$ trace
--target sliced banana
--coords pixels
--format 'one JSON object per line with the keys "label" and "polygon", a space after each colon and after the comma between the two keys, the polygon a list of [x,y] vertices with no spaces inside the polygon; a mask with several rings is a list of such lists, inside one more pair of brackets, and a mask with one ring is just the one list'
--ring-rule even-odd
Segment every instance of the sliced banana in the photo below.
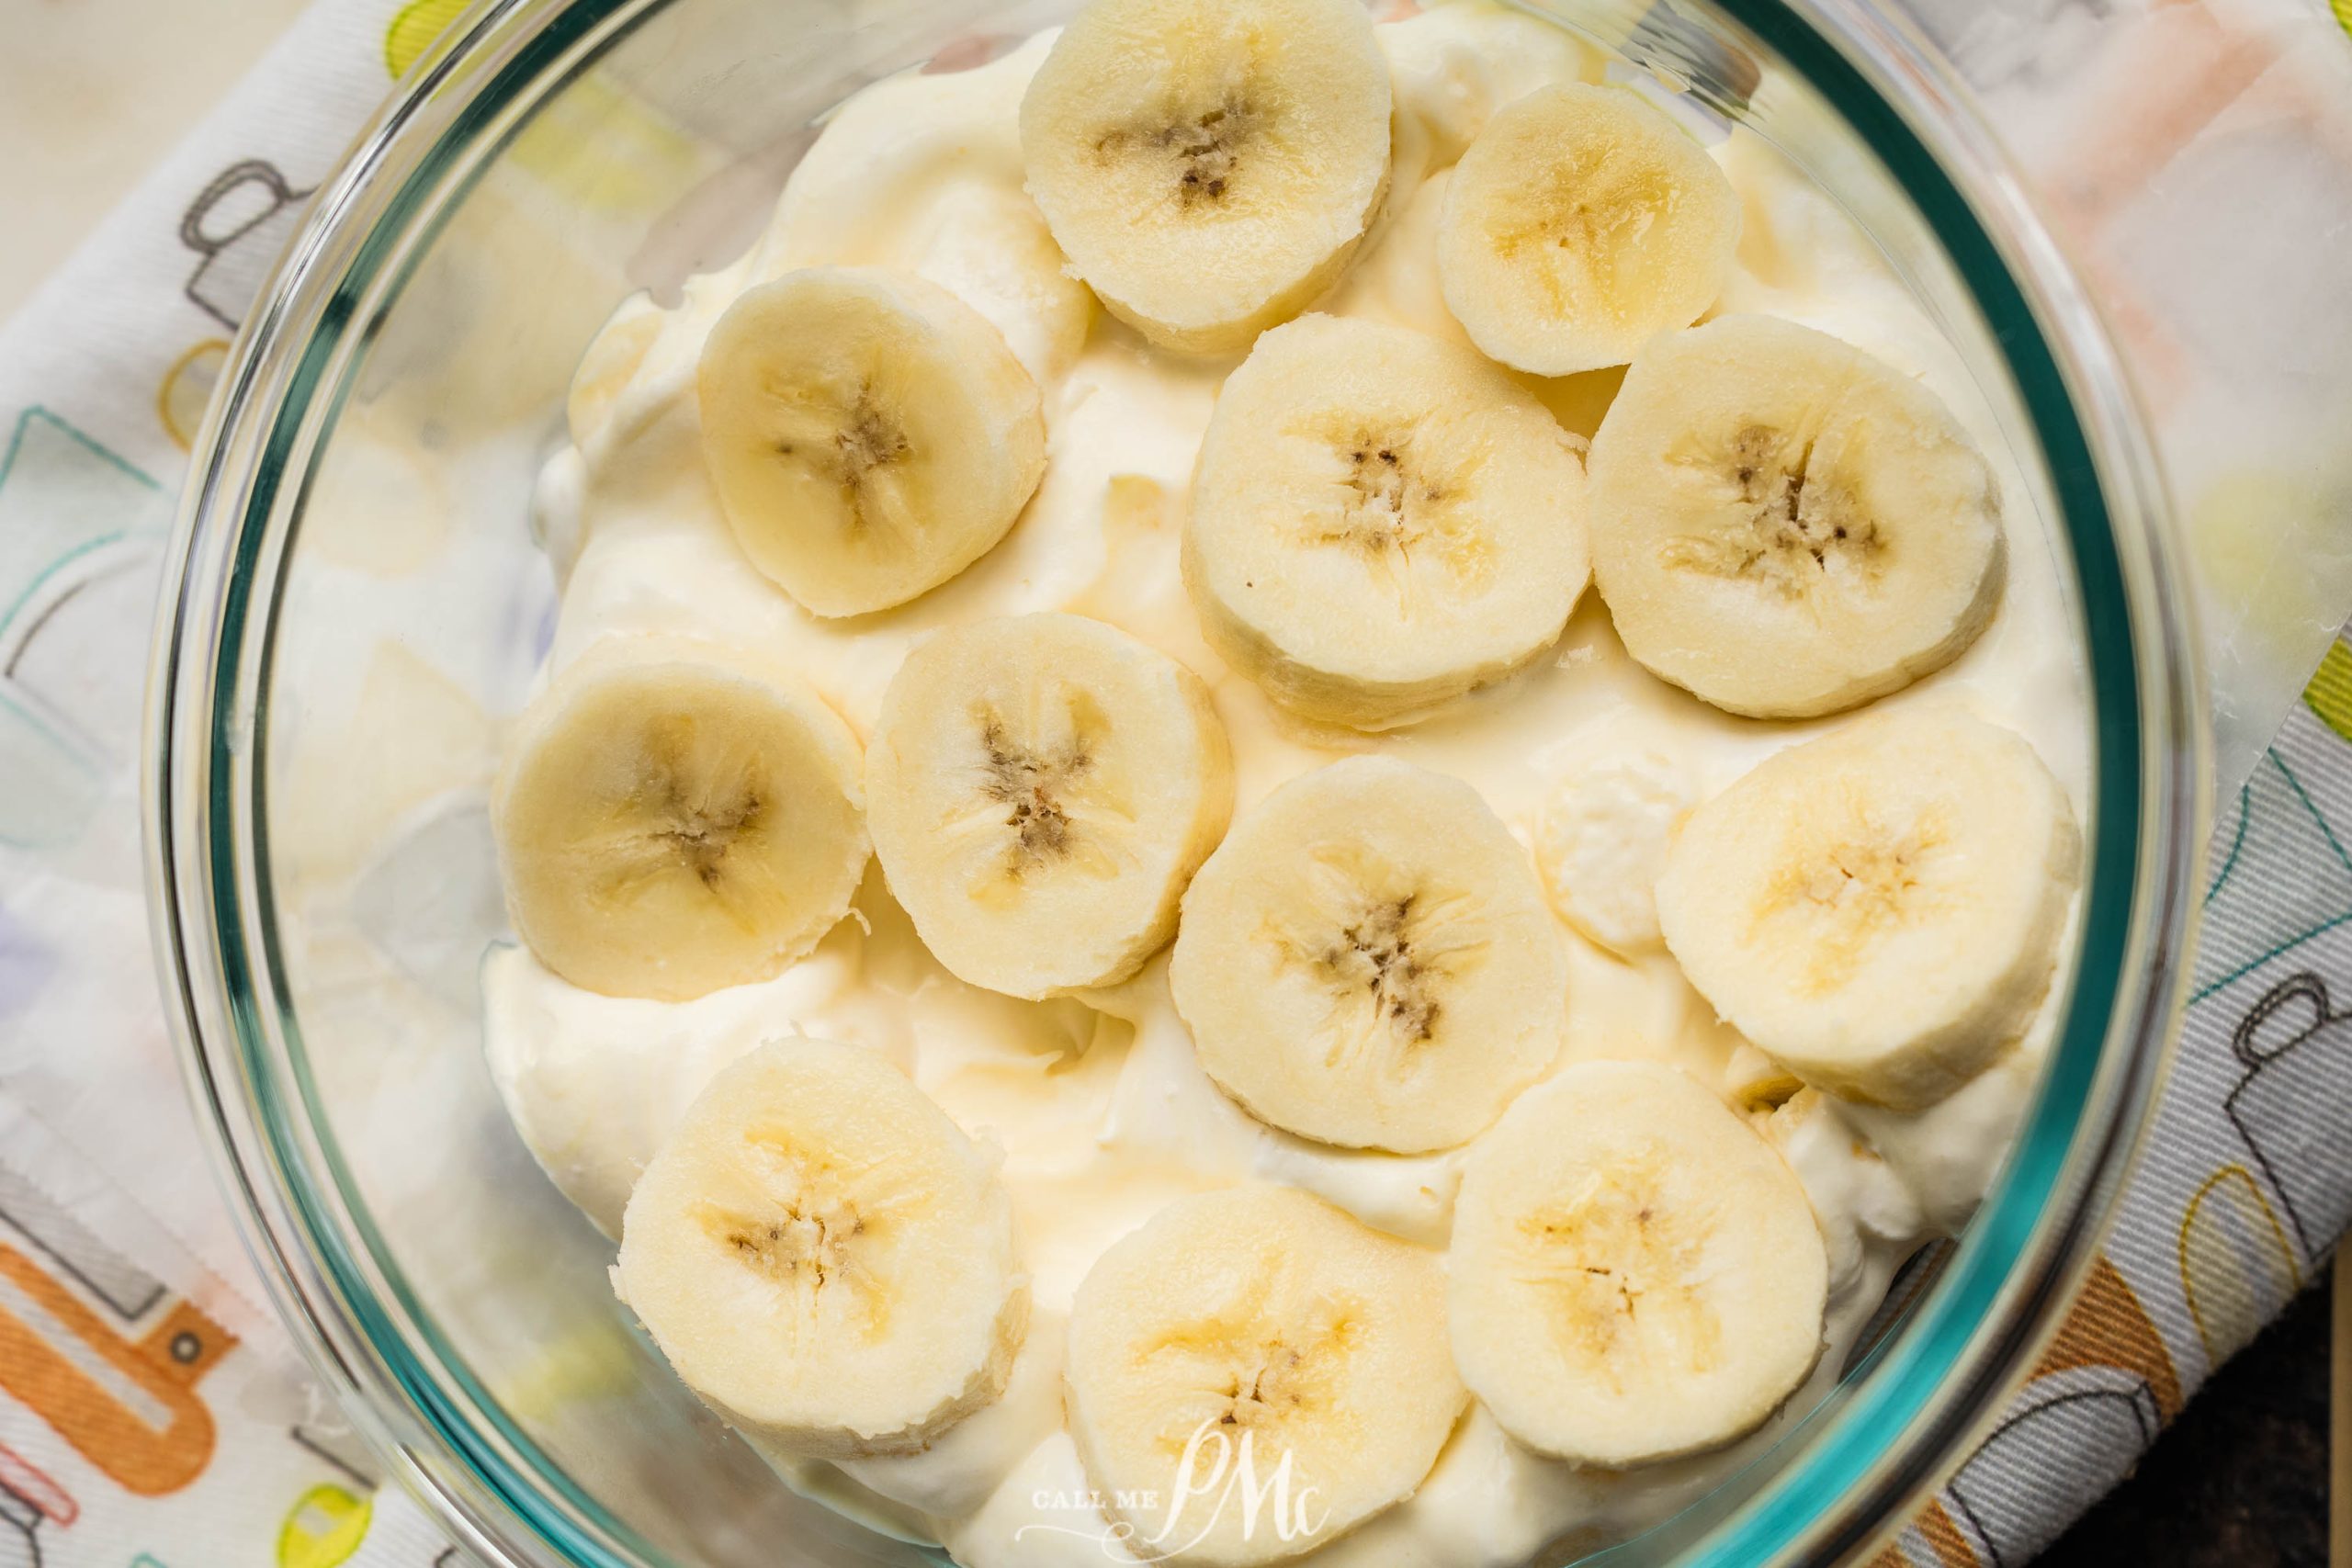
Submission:
{"label": "sliced banana", "polygon": [[604,638],[566,667],[522,715],[492,798],[508,907],[517,933],[548,967],[574,985],[605,994],[680,1000],[774,976],[809,950],[847,910],[868,858],[857,741],[841,718],[801,682],[746,651],[686,638],[644,636]]}
{"label": "sliced banana", "polygon": [[962,300],[928,281],[878,268],[843,267],[802,270],[745,290],[717,323],[702,351],[697,376],[705,460],[735,537],[754,564],[812,614],[837,617],[888,608],[944,582],[993,547],[1014,523],[1045,471],[1045,429],[1038,389],[995,327]]}
{"label": "sliced banana", "polygon": [[2023,738],[1941,704],[1874,716],[1772,757],[1690,815],[1670,851],[1657,893],[1663,936],[1694,987],[1740,1033],[1809,1082],[1833,1093],[1907,1111],[1926,1108],[1977,1075],[2024,1030],[2047,991],[2081,864],[2081,840],[2066,794]]}
{"label": "sliced banana", "polygon": [[1804,1381],[1821,1352],[1827,1282],[1826,1247],[1804,1189],[1783,1159],[1713,1095],[1671,1067],[1651,1063],[1594,1062],[1577,1065],[1521,1099],[1468,1156],[1456,1203],[1450,1258],[1449,1325],[1460,1374],[1507,1430],[1528,1447],[1578,1463],[1622,1468],[1714,1448],[1754,1430]]}
{"label": "sliced banana", "polygon": [[1182,556],[1184,578],[1207,637],[1222,657],[1285,706],[1308,717],[1374,729],[1407,723],[1524,664],[1555,642],[1589,578],[1583,468],[1571,440],[1537,401],[1472,352],[1400,327],[1317,314],[1269,332],[1224,385],[1197,460]]}
{"label": "sliced banana", "polygon": [[1344,269],[1385,190],[1389,174],[1391,79],[1368,16],[1356,0],[1253,0],[1238,7],[1210,0],[1096,0],[1068,25],[1032,82],[1021,107],[1021,134],[1029,189],[1065,254],[1107,308],[1164,347],[1200,355],[1239,353],[1258,333],[1308,305]]}
{"label": "sliced banana", "polygon": [[1661,941],[1654,890],[1670,837],[1694,801],[1686,768],[1655,750],[1633,750],[1589,756],[1563,773],[1554,784],[1537,824],[1537,860],[1555,909],[1586,937],[1626,957],[1657,949]]}
{"label": "sliced banana", "polygon": [[1627,89],[1567,83],[1537,89],[1497,111],[1459,161],[1447,192],[1438,239],[1438,265],[1447,306],[1484,353],[1520,370],[1555,377],[1626,363],[1657,333],[1690,325],[1713,302],[1730,275],[1739,230],[1739,199],[1714,160],[1673,121]]}
{"label": "sliced banana", "polygon": [[1095,1263],[1073,1298],[1067,1372],[1070,1425],[1089,1476],[1114,1519],[1132,1528],[1126,1550],[1146,1560],[1227,1568],[1278,1562],[1323,1544],[1412,1494],[1429,1472],[1467,1401],[1446,1345],[1443,1274],[1433,1254],[1374,1232],[1322,1201],[1284,1187],[1250,1187],[1181,1199],[1110,1248]]}
{"label": "sliced banana", "polygon": [[939,633],[910,654],[888,691],[866,758],[871,829],[889,885],[933,954],[963,980],[1030,998],[1127,978],[1173,932],[1181,894],[1226,829],[1233,795],[1227,739],[1198,677],[1113,626],[1071,615],[1041,614],[977,622]]}
{"label": "sliced banana", "polygon": [[1599,588],[1628,651],[1653,672],[1723,709],[1758,717],[1801,717],[1838,712],[1894,691],[1951,661],[1981,633],[2000,600],[2007,557],[1996,484],[1987,465],[1955,420],[1924,387],[1838,339],[1774,317],[1738,315],[1663,339],[1639,356],[1596,435],[1590,456],[1593,551]]}
{"label": "sliced banana", "polygon": [[1240,820],[1187,891],[1169,975],[1174,1000],[1206,1073],[1260,1120],[1325,1143],[1414,1154],[1450,1147],[1476,1135],[1552,1063],[1560,1047],[1567,989],[1565,948],[1524,851],[1469,784],[1392,758],[1358,756],[1287,783]]}
{"label": "sliced banana", "polygon": [[636,1185],[625,1213],[615,1286],[687,1385],[727,1417],[784,1452],[836,1459],[916,1451],[1002,1392],[1028,1323],[1029,1293],[1016,1255],[1011,1204],[992,1166],[949,1118],[876,1051],[797,1038],[763,1045],[727,1068],[703,1091]]}

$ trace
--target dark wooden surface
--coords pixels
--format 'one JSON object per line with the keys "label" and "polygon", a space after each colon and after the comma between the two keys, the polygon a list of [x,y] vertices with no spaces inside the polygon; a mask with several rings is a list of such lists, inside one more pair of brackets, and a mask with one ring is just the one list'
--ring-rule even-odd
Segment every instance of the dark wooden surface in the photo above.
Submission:
{"label": "dark wooden surface", "polygon": [[2305,1291],[2275,1323],[2202,1389],[2135,1472],[2039,1560],[2040,1568],[2101,1568],[2113,1563],[2154,1568],[2326,1568],[2329,1369],[2329,1307],[2326,1280]]}

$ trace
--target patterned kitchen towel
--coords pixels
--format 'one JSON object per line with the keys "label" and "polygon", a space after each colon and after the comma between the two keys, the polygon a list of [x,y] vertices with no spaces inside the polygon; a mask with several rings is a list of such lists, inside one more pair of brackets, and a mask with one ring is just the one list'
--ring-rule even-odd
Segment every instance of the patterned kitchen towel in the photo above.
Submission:
{"label": "patterned kitchen towel", "polygon": [[267,1308],[215,1188],[180,1088],[149,956],[139,834],[137,760],[145,644],[162,555],[191,441],[236,326],[320,181],[386,86],[387,5],[358,0],[311,8],[228,102],[154,172],[0,334],[0,1568],[190,1568],[275,1562],[280,1568],[451,1568],[455,1552],[403,1496],[378,1494],[384,1471],[326,1399]]}
{"label": "patterned kitchen towel", "polygon": [[[145,640],[161,552],[193,434],[237,323],[313,189],[390,82],[460,7],[449,0],[322,0],[0,335],[0,1568],[188,1568],[276,1562],[282,1568],[449,1568],[456,1555],[334,1417],[267,1312],[207,1171],[157,1004],[142,907],[135,759]],[[2125,1470],[2198,1383],[2315,1270],[2352,1211],[2352,1173],[2325,1153],[2352,1144],[2352,649],[2337,645],[2282,731],[2280,715],[2352,601],[2352,484],[2332,440],[2352,409],[2352,348],[2324,236],[2352,228],[2352,50],[2320,40],[2317,0],[1917,0],[1924,20],[1988,97],[2122,330],[2202,552],[2233,809],[2223,814],[2197,991],[2157,1143],[2081,1307],[2000,1430],[1882,1560],[1888,1565],[2016,1564]],[[2203,235],[2281,234],[2248,288],[2234,248],[2207,255]]]}
{"label": "patterned kitchen towel", "polygon": [[2150,1141],[2088,1285],[2037,1370],[1982,1448],[1881,1558],[1874,1568],[2010,1568],[2028,1560],[2127,1472],[2203,1381],[2319,1272],[2352,1215],[2352,646],[2338,640],[2233,804],[2221,813],[2178,1055]]}

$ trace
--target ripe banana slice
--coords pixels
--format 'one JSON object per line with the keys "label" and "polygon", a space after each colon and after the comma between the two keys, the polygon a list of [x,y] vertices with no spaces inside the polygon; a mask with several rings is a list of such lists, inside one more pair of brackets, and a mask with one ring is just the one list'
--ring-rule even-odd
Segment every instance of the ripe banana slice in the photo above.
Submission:
{"label": "ripe banana slice", "polygon": [[1038,389],[995,327],[961,299],[931,283],[880,268],[806,269],[745,290],[715,325],[702,351],[697,376],[705,460],[735,537],[754,564],[812,614],[837,617],[888,608],[944,582],[996,545],[1019,515],[1045,470],[1045,429]]}
{"label": "ripe banana slice", "polygon": [[1206,1073],[1260,1120],[1325,1143],[1414,1154],[1453,1146],[1476,1134],[1554,1061],[1561,1043],[1566,992],[1566,951],[1524,851],[1469,784],[1388,757],[1356,757],[1291,780],[1245,817],[1200,871],[1186,895],[1169,975],[1174,1000]]}
{"label": "ripe banana slice", "polygon": [[1599,588],[1628,651],[1653,672],[1726,711],[1760,717],[1801,717],[1837,712],[1894,691],[1951,661],[1982,632],[2000,599],[2007,557],[1996,485],[1988,467],[1952,416],[1919,384],[1838,339],[1780,319],[1739,314],[1662,340],[1636,360],[1594,439],[1590,457],[1593,549]]}
{"label": "ripe banana slice", "polygon": [[1577,1463],[1622,1468],[1714,1448],[1754,1430],[1804,1381],[1821,1352],[1827,1283],[1826,1247],[1802,1184],[1778,1154],[1711,1093],[1672,1068],[1655,1063],[1585,1062],[1521,1098],[1468,1156],[1456,1201],[1450,1260],[1449,1325],[1460,1374],[1507,1430],[1527,1446]]}
{"label": "ripe banana slice", "polygon": [[1177,663],[1115,628],[1073,615],[1042,614],[975,622],[937,634],[910,654],[887,692],[866,760],[871,827],[888,883],[932,953],[956,976],[972,984],[1030,998],[1125,979],[1170,936],[1182,890],[1225,830],[1232,804],[1232,769],[1227,738],[1201,680]]}
{"label": "ripe banana slice", "polygon": [[615,1285],[685,1383],[729,1419],[784,1452],[832,1459],[914,1452],[1002,1392],[1027,1325],[1030,1295],[1017,1259],[1011,1204],[992,1165],[939,1108],[872,1049],[795,1038],[763,1045],[714,1077],[639,1180],[626,1210]]}
{"label": "ripe banana slice", "polygon": [[1537,855],[1555,908],[1589,939],[1628,957],[1655,950],[1661,942],[1654,891],[1670,837],[1692,804],[1693,792],[1685,769],[1657,750],[1639,750],[1589,757],[1559,776],[1538,821]]}
{"label": "ripe banana slice", "polygon": [[1240,353],[1259,332],[1306,306],[1344,269],[1385,188],[1389,171],[1391,79],[1368,16],[1356,0],[1257,0],[1238,8],[1212,0],[1097,0],[1069,23],[1033,80],[1022,105],[1021,135],[1029,190],[1065,254],[1108,309],[1165,348],[1204,355]]}
{"label": "ripe banana slice", "polygon": [[1907,1111],[1925,1109],[1975,1076],[2024,1030],[2046,993],[2081,864],[2081,840],[2066,794],[2023,738],[1940,704],[1872,716],[1771,757],[1690,815],[1670,851],[1657,895],[1665,940],[1697,990],[1747,1039],[1812,1084],[1833,1093]]}
{"label": "ripe banana slice", "polygon": [[1146,1560],[1227,1568],[1276,1562],[1322,1545],[1416,1491],[1467,1403],[1446,1346],[1442,1271],[1434,1255],[1367,1228],[1328,1203],[1291,1189],[1260,1185],[1181,1199],[1102,1254],[1076,1292],[1069,1327],[1067,1376],[1071,1428],[1090,1478],[1115,1520],[1132,1527],[1126,1550]]}
{"label": "ripe banana slice", "polygon": [[1222,657],[1285,706],[1308,717],[1374,729],[1408,723],[1527,662],[1555,642],[1589,578],[1584,476],[1573,443],[1541,405],[1473,352],[1400,327],[1317,314],[1269,332],[1224,385],[1197,460],[1182,556],[1184,578],[1207,637]]}
{"label": "ripe banana slice", "polygon": [[1627,363],[1655,333],[1689,325],[1713,302],[1730,275],[1739,230],[1739,198],[1714,160],[1667,116],[1623,88],[1566,84],[1539,88],[1498,111],[1459,161],[1446,195],[1438,238],[1438,265],[1447,308],[1485,354],[1522,371],[1557,376]]}
{"label": "ripe banana slice", "polygon": [[868,858],[857,741],[842,718],[794,678],[742,650],[685,638],[636,636],[604,638],[566,667],[522,715],[492,796],[492,813],[510,913],[518,934],[548,967],[576,986],[604,994],[679,1000],[771,976],[808,952],[848,908]]}

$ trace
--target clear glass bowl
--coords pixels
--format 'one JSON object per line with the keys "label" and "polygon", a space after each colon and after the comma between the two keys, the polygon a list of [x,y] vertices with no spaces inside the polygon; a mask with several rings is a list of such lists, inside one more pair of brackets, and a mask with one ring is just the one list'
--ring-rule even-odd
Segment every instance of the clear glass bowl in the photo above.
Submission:
{"label": "clear glass bowl", "polygon": [[[194,1090],[247,1236],[287,1322],[356,1422],[462,1541],[491,1563],[720,1567],[938,1562],[789,1495],[670,1377],[611,1296],[607,1246],[542,1179],[508,1126],[481,1058],[477,960],[504,932],[483,799],[500,722],[517,708],[544,643],[554,590],[525,528],[537,462],[558,437],[569,373],[605,311],[634,287],[664,290],[747,243],[820,112],[876,75],[1058,21],[1070,0],[509,0],[478,8],[428,51],[318,202],[238,343],[196,466],[155,655],[150,768],[153,903]],[[1536,5],[1772,140],[1860,220],[1960,350],[2047,515],[2054,518],[2097,710],[2080,955],[2046,1077],[2014,1153],[1955,1253],[1827,1402],[1761,1460],[1660,1529],[1603,1554],[1611,1563],[1829,1561],[1865,1546],[1968,1442],[2036,1349],[2092,1247],[2149,1107],[2177,983],[2199,844],[2200,704],[2161,491],[2113,353],[2085,298],[1946,74],[1896,22],[1855,0],[1544,0]]]}

